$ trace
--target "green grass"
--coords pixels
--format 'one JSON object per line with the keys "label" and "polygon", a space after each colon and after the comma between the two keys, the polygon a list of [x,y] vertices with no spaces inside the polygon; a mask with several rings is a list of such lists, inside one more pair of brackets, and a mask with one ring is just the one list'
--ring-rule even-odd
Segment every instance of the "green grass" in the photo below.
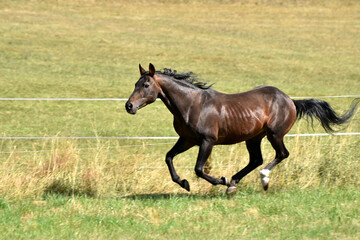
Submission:
{"label": "green grass", "polygon": [[266,194],[256,191],[248,191],[240,193],[231,198],[223,195],[191,195],[153,194],[133,195],[119,198],[95,199],[84,197],[66,197],[50,195],[41,200],[33,201],[1,201],[1,225],[0,230],[3,238],[12,239],[47,239],[51,238],[62,239],[156,239],[195,239],[214,238],[225,239],[234,238],[257,239],[356,239],[360,233],[359,204],[359,190],[352,188],[347,188],[331,190],[323,188],[307,191],[297,190],[273,192]]}
{"label": "green grass", "polygon": [[[66,1],[15,1],[5,0],[0,2],[0,97],[101,98],[128,98],[139,76],[138,63],[146,67],[150,61],[158,69],[170,67],[179,71],[194,71],[202,80],[215,83],[214,88],[222,92],[231,93],[248,90],[259,85],[272,85],[278,87],[290,96],[316,96],[329,102],[340,113],[346,112],[353,98],[321,98],[330,95],[360,95],[360,26],[358,1],[254,1],[92,1],[88,0]],[[0,140],[0,236],[9,239],[85,239],[166,239],[234,238],[257,239],[356,239],[360,228],[359,215],[360,157],[358,136],[333,136],[329,137],[287,137],[285,143],[290,152],[290,157],[272,171],[269,193],[263,193],[257,169],[239,184],[239,191],[231,199],[224,195],[225,187],[214,186],[196,177],[193,170],[197,149],[192,149],[176,158],[174,163],[179,175],[189,180],[192,193],[188,193],[172,182],[164,162],[165,155],[172,145],[174,140]],[[172,116],[161,102],[156,102],[140,111],[134,116],[127,114],[124,108],[124,102],[0,101],[0,136],[177,136],[172,126]],[[211,175],[230,177],[247,164],[248,154],[243,144],[228,146],[217,146],[211,154]],[[325,132],[317,122],[313,129],[304,121],[298,121],[289,133],[302,133]],[[273,159],[275,153],[266,139],[261,149],[266,163]],[[357,112],[345,132],[360,132],[360,118]]]}

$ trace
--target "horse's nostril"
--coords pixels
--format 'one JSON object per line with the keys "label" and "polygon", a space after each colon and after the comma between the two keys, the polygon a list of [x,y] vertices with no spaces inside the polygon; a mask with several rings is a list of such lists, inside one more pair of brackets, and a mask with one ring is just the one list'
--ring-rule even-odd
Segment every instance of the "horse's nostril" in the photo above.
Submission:
{"label": "horse's nostril", "polygon": [[125,106],[126,110],[129,111],[133,108],[133,107],[132,103],[128,102],[127,102]]}

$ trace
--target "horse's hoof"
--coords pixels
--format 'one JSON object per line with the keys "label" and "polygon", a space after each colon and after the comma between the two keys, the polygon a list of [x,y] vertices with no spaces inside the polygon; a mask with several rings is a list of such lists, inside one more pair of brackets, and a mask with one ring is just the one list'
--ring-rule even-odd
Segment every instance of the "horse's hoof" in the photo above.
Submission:
{"label": "horse's hoof", "polygon": [[235,193],[237,188],[235,187],[237,186],[229,186],[227,189],[226,194],[231,195],[229,194],[234,194]]}
{"label": "horse's hoof", "polygon": [[221,177],[222,182],[223,180],[222,185],[230,186],[230,184],[229,180],[225,177],[223,177],[225,176]]}
{"label": "horse's hoof", "polygon": [[185,179],[181,181],[181,187],[185,189],[190,192],[190,186],[187,180]]}

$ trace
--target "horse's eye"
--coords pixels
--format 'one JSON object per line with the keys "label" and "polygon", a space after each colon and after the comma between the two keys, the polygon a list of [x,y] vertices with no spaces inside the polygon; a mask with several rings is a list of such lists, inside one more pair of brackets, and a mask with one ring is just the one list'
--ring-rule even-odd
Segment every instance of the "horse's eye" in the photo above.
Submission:
{"label": "horse's eye", "polygon": [[149,86],[149,84],[148,83],[144,83],[144,88],[148,88]]}

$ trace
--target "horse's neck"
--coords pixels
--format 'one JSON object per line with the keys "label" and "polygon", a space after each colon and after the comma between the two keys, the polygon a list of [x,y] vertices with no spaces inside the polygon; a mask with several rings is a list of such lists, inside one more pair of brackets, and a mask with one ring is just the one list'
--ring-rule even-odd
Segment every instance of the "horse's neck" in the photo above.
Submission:
{"label": "horse's neck", "polygon": [[180,85],[170,79],[162,79],[159,83],[162,89],[162,92],[160,98],[175,117],[184,117],[188,112],[189,106],[193,103],[194,97],[199,90],[186,87]]}

